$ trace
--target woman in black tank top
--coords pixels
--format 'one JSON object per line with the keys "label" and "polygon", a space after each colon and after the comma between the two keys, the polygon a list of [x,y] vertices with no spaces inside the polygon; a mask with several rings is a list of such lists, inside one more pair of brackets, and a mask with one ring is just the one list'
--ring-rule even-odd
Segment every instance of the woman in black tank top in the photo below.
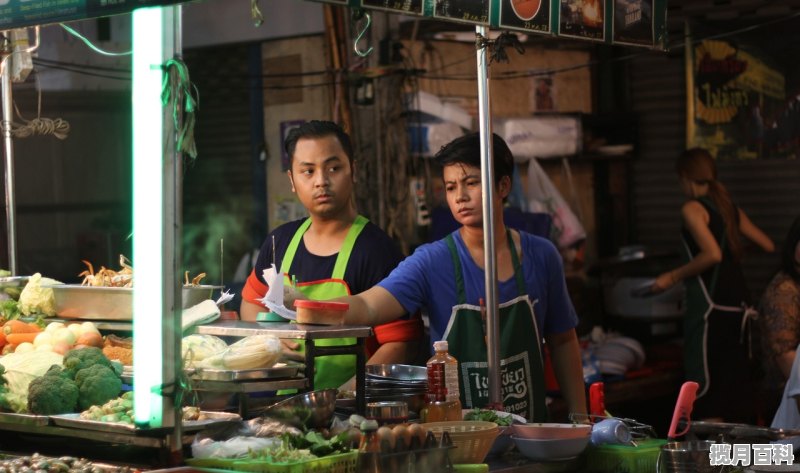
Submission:
{"label": "woman in black tank top", "polygon": [[740,261],[743,250],[743,236],[768,252],[774,251],[774,244],[733,202],[725,187],[717,179],[717,172],[714,160],[705,149],[695,148],[687,151],[677,160],[676,167],[683,189],[688,198],[681,210],[683,223],[682,234],[685,258],[684,264],[659,276],[652,287],[655,292],[663,291],[682,281],[686,287],[686,313],[684,319],[684,366],[686,379],[699,382],[698,397],[694,407],[693,417],[698,419],[709,418],[731,422],[755,423],[755,399],[748,352],[749,337],[742,333],[742,328],[751,313],[748,309],[750,302]]}

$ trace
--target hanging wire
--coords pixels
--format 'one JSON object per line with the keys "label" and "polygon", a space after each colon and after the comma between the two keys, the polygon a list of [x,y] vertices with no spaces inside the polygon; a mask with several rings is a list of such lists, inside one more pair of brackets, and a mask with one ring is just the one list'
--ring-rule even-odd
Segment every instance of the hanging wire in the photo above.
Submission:
{"label": "hanging wire", "polygon": [[94,45],[93,43],[78,32],[64,23],[60,23],[59,25],[68,32],[82,41],[93,50],[98,53],[102,55],[111,56],[124,56],[131,55],[133,51],[121,52],[112,52],[106,51]]}
{"label": "hanging wire", "polygon": [[195,113],[199,106],[198,93],[196,87],[191,83],[188,68],[180,58],[173,58],[165,63],[164,68],[165,73],[163,79],[161,96],[163,105],[172,109],[173,122],[178,135],[176,147],[179,152],[186,153],[193,159],[197,157],[196,143],[194,137]]}
{"label": "hanging wire", "polygon": [[262,13],[258,4],[259,0],[251,0],[251,16],[254,22],[255,27],[259,27],[263,24],[264,18]]}

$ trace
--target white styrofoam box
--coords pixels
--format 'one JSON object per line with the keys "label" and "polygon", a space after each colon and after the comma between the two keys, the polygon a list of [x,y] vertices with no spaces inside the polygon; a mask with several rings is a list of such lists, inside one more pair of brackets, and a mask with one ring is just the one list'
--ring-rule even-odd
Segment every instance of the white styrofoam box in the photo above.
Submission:
{"label": "white styrofoam box", "polygon": [[456,104],[443,102],[438,96],[424,91],[420,91],[415,94],[406,94],[405,106],[408,111],[417,111],[440,120],[454,123],[464,128],[468,129],[472,129],[472,116],[465,110]]}
{"label": "white styrofoam box", "polygon": [[579,117],[575,116],[560,116],[549,115],[526,118],[509,118],[495,121],[495,130],[508,144],[517,162],[524,162],[534,158],[550,158],[574,155],[580,152],[582,139],[581,124]]}
{"label": "white styrofoam box", "polygon": [[605,312],[616,316],[649,319],[680,317],[684,315],[686,293],[684,284],[677,284],[662,293],[643,295],[636,295],[637,291],[644,287],[651,285],[655,279],[651,277],[622,277],[603,282]]}
{"label": "white styrofoam box", "polygon": [[445,145],[464,134],[460,126],[451,122],[440,122],[436,123],[408,124],[408,132],[411,139],[411,150],[414,155],[425,157],[432,157]]}

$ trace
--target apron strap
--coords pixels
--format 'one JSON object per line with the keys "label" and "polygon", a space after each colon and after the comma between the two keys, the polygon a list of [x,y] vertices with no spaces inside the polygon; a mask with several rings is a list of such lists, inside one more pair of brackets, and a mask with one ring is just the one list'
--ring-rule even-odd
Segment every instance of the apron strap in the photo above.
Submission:
{"label": "apron strap", "polygon": [[454,238],[452,233],[449,233],[445,239],[452,258],[455,271],[455,280],[457,292],[457,297],[458,305],[462,305],[466,303],[466,294],[463,276],[462,269],[456,247]]}
{"label": "apron strap", "polygon": [[282,259],[280,270],[280,273],[288,273],[297,250],[300,241],[304,234],[310,226],[311,222],[310,217],[303,222],[293,236]]}
{"label": "apron strap", "polygon": [[[508,243],[511,255],[515,278],[519,297],[527,294],[525,286],[524,277],[519,259],[511,233],[510,229],[507,228],[507,235]],[[522,239],[520,233],[520,241],[522,246]]]}
{"label": "apron strap", "polygon": [[344,274],[356,240],[359,235],[369,220],[359,214],[351,226],[339,251],[331,277],[334,279],[339,279],[344,280]]}

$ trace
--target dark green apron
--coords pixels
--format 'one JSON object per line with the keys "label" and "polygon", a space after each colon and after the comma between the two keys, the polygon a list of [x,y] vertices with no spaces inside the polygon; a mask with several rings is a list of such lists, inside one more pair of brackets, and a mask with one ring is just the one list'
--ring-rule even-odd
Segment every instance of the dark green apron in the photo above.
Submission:
{"label": "dark green apron", "polygon": [[[499,305],[500,337],[501,388],[504,410],[520,415],[533,422],[546,422],[548,415],[545,400],[545,389],[541,342],[532,304],[525,288],[523,273],[511,234],[507,232],[518,293],[517,298]],[[461,263],[453,237],[451,233],[445,238],[454,263],[458,303],[453,309],[443,337],[448,343],[450,352],[459,362],[459,387],[462,404],[464,408],[485,407],[489,402],[487,350],[484,325],[480,307],[466,303],[466,293]]]}
{"label": "dark green apron", "polygon": [[[721,264],[717,263],[707,286],[701,274],[685,279],[687,308],[684,320],[684,366],[686,378],[701,384],[697,393],[698,400],[708,393],[712,380],[723,386],[731,386],[737,384],[737,379],[746,384],[746,359],[743,355],[746,351],[744,337],[749,319],[756,317],[757,313],[743,302],[741,306],[729,306],[716,303],[713,298],[717,284]],[[687,242],[684,238],[685,256],[688,262],[694,257]],[[727,245],[726,237],[723,233],[720,244],[721,252],[725,253]],[[722,400],[712,400],[711,404],[720,405]],[[721,379],[713,379],[711,373],[717,374]],[[716,397],[726,397],[723,392]]]}
{"label": "dark green apron", "polygon": [[[295,288],[311,300],[325,300],[350,295],[350,290],[348,285],[344,280],[345,271],[356,240],[368,221],[365,217],[359,215],[351,226],[339,251],[331,278],[325,280],[301,282]],[[356,355],[330,355],[315,358],[314,389],[318,390],[332,388],[338,388],[356,374]],[[301,239],[312,223],[309,217],[298,229],[294,235],[284,255],[280,270],[285,276],[284,284],[292,284],[288,273]],[[340,339],[321,339],[316,341],[316,346],[328,346],[351,345],[356,343],[356,338],[344,338]],[[296,340],[301,346],[301,352],[304,352],[304,340]]]}

